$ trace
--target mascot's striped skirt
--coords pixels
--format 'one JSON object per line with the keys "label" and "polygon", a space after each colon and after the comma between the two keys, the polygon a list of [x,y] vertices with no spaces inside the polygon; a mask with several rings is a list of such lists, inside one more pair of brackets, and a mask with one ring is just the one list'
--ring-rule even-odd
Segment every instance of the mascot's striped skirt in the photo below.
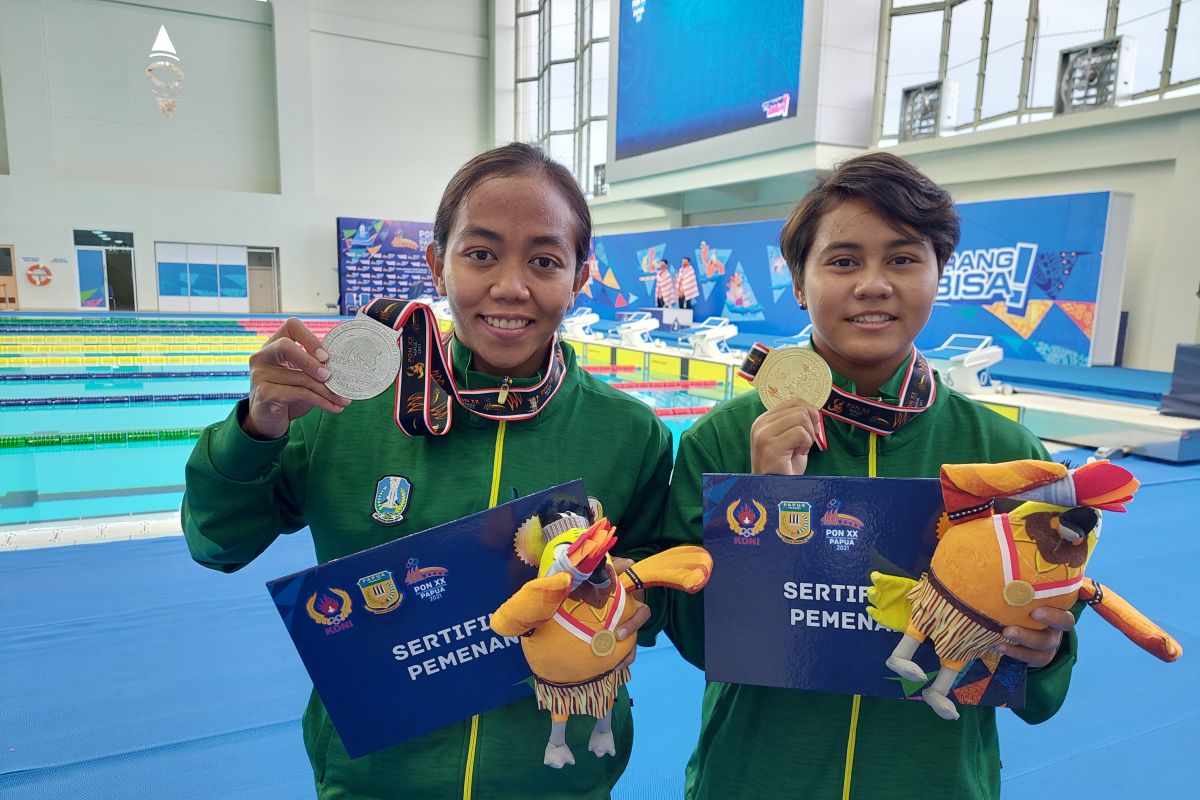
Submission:
{"label": "mascot's striped skirt", "polygon": [[558,684],[535,677],[535,690],[539,709],[549,711],[556,717],[587,714],[598,719],[604,717],[611,709],[616,700],[619,687],[630,680],[630,671],[625,665],[580,683],[568,684]]}

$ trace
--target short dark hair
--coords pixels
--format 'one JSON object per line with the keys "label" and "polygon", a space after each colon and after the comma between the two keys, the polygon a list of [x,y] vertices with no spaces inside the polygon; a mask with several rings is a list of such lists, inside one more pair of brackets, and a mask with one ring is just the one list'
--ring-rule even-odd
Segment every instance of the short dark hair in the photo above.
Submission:
{"label": "short dark hair", "polygon": [[665,265],[669,267],[670,262],[667,259],[663,258],[658,261],[659,265]]}
{"label": "short dark hair", "polygon": [[930,241],[937,259],[939,275],[957,246],[960,233],[960,223],[951,195],[906,161],[888,152],[873,152],[850,158],[819,178],[816,185],[799,201],[790,214],[780,234],[781,249],[796,284],[802,284],[804,263],[820,222],[824,215],[843,202],[860,198],[870,205],[898,232],[909,235],[916,233]]}
{"label": "short dark hair", "polygon": [[525,143],[513,142],[484,152],[474,157],[461,167],[450,180],[442,196],[435,215],[433,244],[438,256],[444,256],[450,232],[456,220],[457,213],[471,191],[485,180],[495,177],[506,177],[528,173],[544,176],[562,192],[576,218],[574,247],[576,273],[583,269],[590,251],[592,228],[589,206],[575,178],[566,167],[552,159],[541,149]]}

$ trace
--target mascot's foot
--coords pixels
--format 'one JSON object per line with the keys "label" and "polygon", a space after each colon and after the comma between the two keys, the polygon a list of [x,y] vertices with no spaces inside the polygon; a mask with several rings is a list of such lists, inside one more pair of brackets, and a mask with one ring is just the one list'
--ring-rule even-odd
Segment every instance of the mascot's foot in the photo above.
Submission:
{"label": "mascot's foot", "polygon": [[556,769],[560,769],[567,765],[574,765],[575,761],[572,753],[568,746],[564,744],[560,745],[555,745],[549,742],[546,747],[544,759],[544,764]]}
{"label": "mascot's foot", "polygon": [[611,729],[604,732],[594,730],[589,740],[588,749],[599,758],[616,755],[614,735]]}
{"label": "mascot's foot", "polygon": [[924,683],[928,680],[927,674],[913,661],[896,656],[891,656],[886,660],[885,665],[892,671],[903,678],[912,681]]}
{"label": "mascot's foot", "polygon": [[943,719],[954,721],[959,719],[959,713],[954,703],[945,695],[935,691],[931,688],[927,688],[922,691],[922,697],[927,704]]}

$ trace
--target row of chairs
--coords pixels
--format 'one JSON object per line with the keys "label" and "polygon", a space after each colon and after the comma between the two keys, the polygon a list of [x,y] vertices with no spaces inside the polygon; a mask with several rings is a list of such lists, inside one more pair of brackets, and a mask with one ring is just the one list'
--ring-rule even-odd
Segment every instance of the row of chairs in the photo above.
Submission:
{"label": "row of chairs", "polygon": [[[1003,349],[994,344],[991,335],[954,334],[938,347],[924,354],[935,363],[947,385],[966,393],[978,393],[993,384],[988,370],[1003,359]],[[636,349],[657,349],[664,346],[663,340],[654,338],[653,334],[660,329],[660,321],[649,311],[625,312],[615,324],[607,326],[603,333],[598,333],[594,326],[603,325],[599,314],[589,307],[577,307],[563,320],[562,331],[564,338],[582,341],[614,340],[620,346]],[[687,329],[678,340],[682,350],[697,358],[727,360],[741,355],[729,347],[729,341],[738,335],[738,328],[724,317],[709,317],[699,324]],[[774,348],[804,346],[811,340],[812,324],[793,335],[763,341]]]}

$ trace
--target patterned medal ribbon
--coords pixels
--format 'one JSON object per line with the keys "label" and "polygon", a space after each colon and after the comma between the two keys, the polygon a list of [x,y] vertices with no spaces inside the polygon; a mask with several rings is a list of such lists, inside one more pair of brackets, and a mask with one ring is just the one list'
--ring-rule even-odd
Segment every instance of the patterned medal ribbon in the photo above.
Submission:
{"label": "patterned medal ribbon", "polygon": [[443,435],[450,430],[453,410],[451,395],[469,412],[493,420],[519,421],[535,417],[561,388],[566,374],[566,364],[556,335],[552,338],[550,352],[543,380],[533,387],[511,388],[506,381],[502,387],[474,390],[459,389],[455,384],[450,360],[443,349],[436,317],[430,307],[424,303],[376,298],[359,311],[360,316],[369,318],[400,332],[398,344],[401,351],[401,364],[396,383],[395,421],[402,431],[409,435]]}
{"label": "patterned medal ribbon", "polygon": [[1084,578],[1082,568],[1073,569],[1063,564],[1064,570],[1070,577],[1052,581],[1036,581],[1036,576],[1022,576],[1021,561],[1017,546],[1015,533],[1008,515],[997,514],[993,517],[1004,577],[1005,585],[1003,596],[1008,604],[1014,606],[1026,605],[1033,600],[1075,592],[1081,587]]}
{"label": "patterned medal ribbon", "polygon": [[618,623],[625,608],[627,595],[620,579],[614,581],[615,585],[615,596],[610,604],[610,609],[599,629],[585,623],[560,607],[553,617],[554,621],[580,640],[589,644],[596,655],[602,657],[608,655],[615,645],[615,636],[612,631]]}
{"label": "patterned medal ribbon", "polygon": [[[891,435],[931,406],[936,398],[936,384],[931,366],[914,345],[912,358],[901,385],[899,407],[846,391],[835,385],[820,411],[822,425],[815,442],[821,450],[828,448],[823,423],[825,417],[831,417],[881,436]],[[749,382],[753,381],[772,348],[755,342],[737,373]]]}

